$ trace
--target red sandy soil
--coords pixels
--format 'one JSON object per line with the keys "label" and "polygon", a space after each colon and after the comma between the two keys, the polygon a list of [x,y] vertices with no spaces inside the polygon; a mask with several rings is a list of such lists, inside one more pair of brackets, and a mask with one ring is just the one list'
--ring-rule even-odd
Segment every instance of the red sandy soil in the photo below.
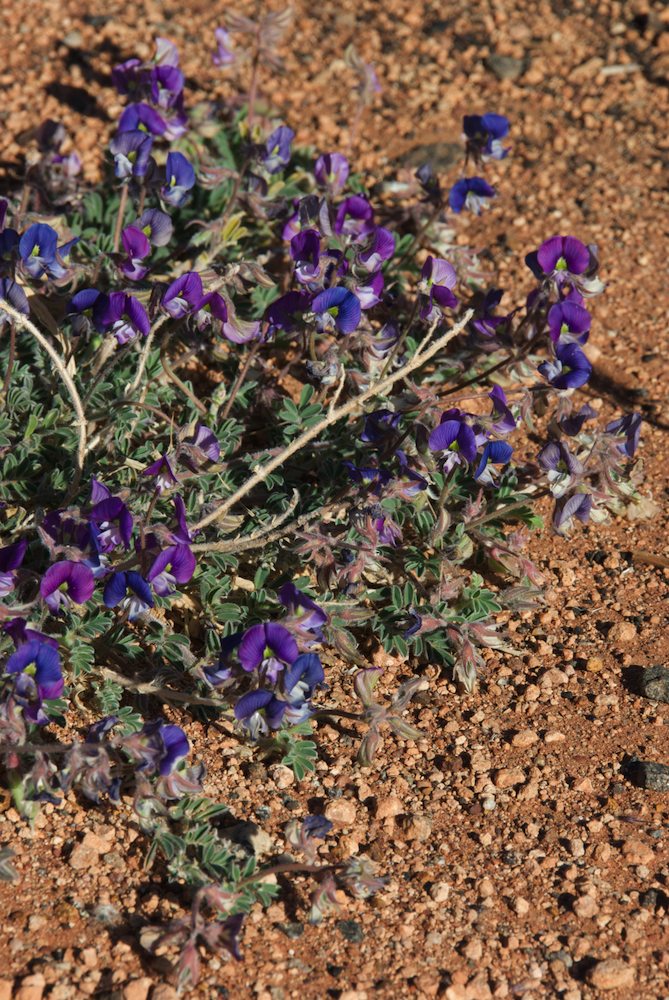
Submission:
{"label": "red sandy soil", "polygon": [[[388,740],[373,770],[355,765],[355,740],[325,726],[319,733],[323,757],[315,776],[297,787],[283,768],[268,770],[213,733],[189,726],[195,748],[206,746],[207,792],[229,803],[242,820],[266,806],[269,851],[282,849],[281,831],[289,818],[320,806],[336,820],[340,854],[367,853],[391,882],[371,903],[350,903],[340,917],[315,928],[305,922],[304,885],[247,921],[244,964],[209,960],[197,996],[289,1000],[437,997],[460,1000],[512,997],[584,1000],[601,996],[650,1000],[669,996],[669,794],[636,788],[621,773],[626,755],[668,764],[669,707],[634,694],[635,668],[667,663],[666,604],[668,579],[666,355],[669,348],[667,291],[669,11],[658,2],[459,0],[443,4],[407,0],[295,3],[295,21],[285,48],[286,71],[266,91],[302,139],[324,150],[347,147],[350,109],[343,51],[351,41],[376,66],[384,90],[364,120],[354,149],[358,165],[378,176],[392,174],[419,144],[458,142],[462,113],[498,111],[512,120],[513,158],[498,167],[499,202],[488,216],[466,227],[468,241],[492,246],[501,284],[521,298],[530,288],[522,256],[555,232],[572,233],[600,247],[607,293],[596,301],[591,349],[597,376],[587,397],[606,414],[637,407],[646,417],[641,453],[646,469],[646,489],[661,510],[655,520],[587,527],[568,540],[545,536],[532,549],[548,580],[547,607],[509,623],[520,655],[492,655],[477,693],[465,696],[435,670],[414,719],[427,736],[414,744]],[[176,996],[165,959],[151,959],[137,944],[136,928],[184,912],[178,887],[165,891],[158,874],[142,872],[142,844],[122,810],[84,809],[73,799],[57,810],[48,807],[32,832],[10,807],[0,814],[0,840],[18,850],[19,883],[0,886],[0,998],[68,1000],[87,996],[164,1000]],[[48,116],[65,121],[93,179],[103,143],[121,107],[108,79],[112,63],[136,54],[149,56],[156,33],[178,42],[191,91],[233,92],[209,64],[213,28],[225,21],[225,7],[195,0],[181,4],[25,0],[4,8],[0,56],[0,158],[10,174],[26,148],[13,140]],[[333,701],[350,701],[350,674],[333,668]],[[392,690],[403,665],[388,661],[385,684]],[[496,55],[512,57],[503,80]]]}

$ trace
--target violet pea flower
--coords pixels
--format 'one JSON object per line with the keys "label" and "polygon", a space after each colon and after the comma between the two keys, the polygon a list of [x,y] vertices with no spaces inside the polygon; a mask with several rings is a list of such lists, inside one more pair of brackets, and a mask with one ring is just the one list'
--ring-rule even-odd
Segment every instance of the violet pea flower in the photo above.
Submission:
{"label": "violet pea flower", "polygon": [[160,193],[163,200],[174,207],[181,207],[184,203],[190,190],[194,187],[196,178],[195,171],[192,165],[181,152],[170,152],[167,157],[165,168],[165,184],[161,188]]}
{"label": "violet pea flower", "polygon": [[108,552],[122,544],[127,551],[129,547],[133,528],[133,517],[127,506],[120,497],[114,497],[110,495],[93,504],[88,517],[98,529],[98,541],[101,551]]}
{"label": "violet pea flower", "polygon": [[201,277],[197,272],[191,271],[183,274],[177,278],[168,286],[161,303],[161,308],[174,319],[180,319],[201,308],[204,296]]}
{"label": "violet pea flower", "polygon": [[156,481],[155,486],[158,493],[164,492],[180,484],[179,480],[173,469],[167,454],[163,454],[159,459],[154,462],[148,467],[141,472],[142,476],[154,476]]}
{"label": "violet pea flower", "polygon": [[366,443],[379,445],[393,438],[402,417],[402,413],[383,408],[366,414],[362,431],[360,435],[360,440]]}
{"label": "violet pea flower", "polygon": [[585,403],[579,410],[574,413],[564,417],[558,421],[558,425],[564,434],[571,437],[575,436],[580,433],[584,423],[598,415],[596,410],[589,404]]}
{"label": "violet pea flower", "polygon": [[491,429],[499,434],[509,433],[516,429],[517,423],[515,418],[507,403],[506,396],[501,386],[495,384],[488,395],[493,404],[493,409]]}
{"label": "violet pea flower", "polygon": [[119,605],[128,610],[128,618],[131,622],[154,606],[154,602],[149,585],[137,571],[119,571],[112,575],[105,586],[103,594],[103,602],[109,609]]}
{"label": "violet pea flower", "polygon": [[343,200],[338,209],[334,227],[335,234],[340,235],[359,237],[371,232],[374,228],[373,221],[373,208],[367,199],[359,195],[353,195]]}
{"label": "violet pea flower", "polygon": [[191,579],[196,567],[196,559],[188,545],[178,544],[167,548],[160,553],[153,563],[147,575],[147,581],[151,583],[156,594],[164,598],[175,591],[177,583],[186,583]]}
{"label": "violet pea flower", "polygon": [[548,323],[550,335],[553,342],[585,344],[589,337],[591,322],[591,317],[588,311],[582,306],[568,298],[550,307],[548,314]]}
{"label": "violet pea flower", "polygon": [[269,331],[284,330],[289,333],[299,328],[304,314],[311,306],[311,296],[304,292],[290,291],[273,302],[268,306],[264,317],[269,326]]}
{"label": "violet pea flower", "polygon": [[553,387],[562,390],[578,388],[587,383],[592,371],[592,365],[576,343],[562,344],[559,340],[555,347],[555,360],[543,362],[539,367],[539,371]]}
{"label": "violet pea flower", "polygon": [[118,132],[123,133],[140,131],[155,136],[161,136],[165,133],[166,127],[165,119],[151,106],[143,102],[128,105],[123,111],[118,124]]}
{"label": "violet pea flower", "polygon": [[419,290],[424,294],[425,298],[420,310],[421,319],[431,321],[440,313],[436,306],[441,309],[446,308],[454,308],[458,301],[452,290],[457,282],[457,273],[451,264],[445,260],[428,256],[422,267]]}
{"label": "violet pea flower", "polygon": [[277,593],[278,600],[287,609],[289,617],[289,625],[294,623],[298,637],[302,642],[303,648],[323,640],[323,626],[328,622],[328,615],[316,602],[301,591],[291,582],[285,582]]}
{"label": "violet pea flower", "polygon": [[[8,278],[0,278],[0,302],[5,301],[17,311],[24,315],[28,316],[30,312],[28,301],[24,291],[22,287],[14,281]],[[3,310],[0,304],[0,324],[11,321],[9,317]]]}
{"label": "violet pea flower", "polygon": [[248,731],[251,738],[256,740],[260,735],[265,735],[271,730],[280,728],[287,704],[279,699],[270,690],[258,689],[242,696],[235,705],[234,712],[235,717],[244,727]]}
{"label": "violet pea flower", "polygon": [[501,140],[509,133],[509,122],[506,117],[498,114],[489,113],[482,115],[468,115],[463,118],[463,128],[467,145],[467,151],[473,155],[476,160],[480,159],[484,161],[488,159],[501,160],[508,155],[509,149],[502,147]]}
{"label": "violet pea flower", "polygon": [[97,320],[103,329],[110,330],[120,345],[127,343],[138,335],[144,336],[148,335],[150,324],[148,316],[142,304],[135,297],[123,292],[111,292],[104,300],[99,310],[94,309],[94,320],[97,312]]}
{"label": "violet pea flower", "polygon": [[449,452],[453,457],[448,464],[457,464],[460,455],[470,464],[474,462],[477,452],[476,436],[465,415],[455,407],[447,411],[442,415],[441,422],[431,433],[428,440],[429,449],[434,452],[441,451]]}
{"label": "violet pea flower", "polygon": [[164,65],[155,66],[151,73],[151,99],[160,109],[168,110],[175,106],[184,88],[184,75],[176,65]]}
{"label": "violet pea flower", "polygon": [[62,608],[68,607],[72,604],[85,604],[93,594],[95,583],[94,575],[90,568],[83,563],[69,560],[65,560],[56,563],[48,568],[40,583],[40,595],[53,613],[57,613]]}
{"label": "violet pea flower", "polygon": [[135,226],[126,226],[122,232],[121,240],[128,258],[120,262],[119,268],[126,278],[132,281],[138,281],[144,279],[150,268],[142,263],[145,258],[151,254],[151,245],[146,235]]}
{"label": "violet pea flower", "polygon": [[321,154],[316,161],[314,168],[314,175],[317,183],[320,187],[327,188],[330,194],[335,196],[341,193],[345,186],[348,178],[350,169],[348,160],[343,154],[337,153]]}
{"label": "violet pea flower", "polygon": [[568,497],[564,497],[557,501],[553,518],[553,526],[557,533],[563,535],[570,528],[574,517],[584,523],[589,520],[593,499],[590,494],[582,493],[576,493]]}
{"label": "violet pea flower", "polygon": [[266,142],[261,158],[265,169],[271,174],[279,172],[289,163],[291,155],[291,144],[295,136],[294,131],[286,126],[280,126],[271,133]]}
{"label": "violet pea flower", "polygon": [[455,183],[449,193],[449,204],[452,211],[456,214],[460,214],[465,208],[477,215],[481,214],[482,209],[486,207],[487,201],[496,196],[496,191],[483,178],[475,177],[460,180]]}
{"label": "violet pea flower", "polygon": [[168,244],[171,238],[173,231],[173,224],[169,215],[157,209],[148,209],[136,220],[134,224],[150,241],[151,245],[156,246],[164,246]]}
{"label": "violet pea flower", "polygon": [[375,494],[379,495],[383,487],[391,481],[392,475],[389,470],[384,468],[370,467],[360,467],[348,460],[344,460],[342,463],[352,481],[358,484],[370,487]]}
{"label": "violet pea flower", "polygon": [[216,664],[203,667],[204,678],[210,686],[215,687],[226,682],[233,676],[234,666],[232,658],[244,635],[244,631],[238,631],[227,636],[222,637],[220,643],[220,653]]}
{"label": "violet pea flower", "polygon": [[546,473],[552,494],[556,497],[560,497],[572,487],[575,478],[583,472],[582,464],[570,451],[566,444],[562,442],[551,441],[542,448],[537,457],[538,463]]}
{"label": "violet pea flower", "polygon": [[496,485],[490,467],[490,465],[506,465],[510,460],[513,453],[513,448],[508,442],[496,440],[488,442],[485,447],[478,465],[474,473],[474,479],[479,482],[491,485]]}
{"label": "violet pea flower", "polygon": [[222,326],[228,321],[228,311],[225,299],[218,292],[214,291],[205,294],[194,313],[194,320],[197,327],[200,331],[210,328],[216,324]]}
{"label": "violet pea flower", "polygon": [[2,625],[2,631],[9,635],[17,649],[26,643],[31,641],[35,641],[52,646],[56,651],[58,648],[58,641],[53,637],[45,634],[29,627],[24,618],[16,617]]}
{"label": "violet pea flower", "polygon": [[16,576],[16,570],[21,566],[29,543],[24,539],[4,547],[0,548],[0,597],[4,597],[14,589]]}
{"label": "violet pea flower", "polygon": [[143,67],[143,63],[137,58],[132,58],[113,67],[111,74],[112,83],[120,95],[126,95],[139,90],[147,75],[146,71]]}
{"label": "violet pea flower", "polygon": [[317,280],[320,275],[319,263],[320,257],[321,235],[316,229],[303,229],[290,240],[290,254],[295,263],[295,275],[298,281],[308,284]]}
{"label": "violet pea flower", "polygon": [[204,424],[198,423],[193,434],[189,437],[184,439],[179,450],[179,456],[182,462],[195,473],[199,472],[202,466],[208,462],[217,462],[221,453],[221,446],[214,433]]}
{"label": "violet pea flower", "polygon": [[317,315],[320,330],[334,329],[342,333],[351,333],[356,329],[360,321],[361,313],[360,301],[355,294],[342,286],[336,286],[319,293],[312,302],[312,309]]}
{"label": "violet pea flower", "polygon": [[40,278],[46,273],[49,277],[57,279],[62,278],[67,272],[63,264],[63,260],[69,253],[72,247],[78,242],[78,237],[59,247],[57,247],[58,235],[54,229],[45,223],[35,223],[28,228],[19,239],[18,249],[23,269],[34,279]]}
{"label": "violet pea flower", "polygon": [[156,52],[154,58],[154,62],[160,66],[171,66],[175,67],[179,65],[179,53],[176,44],[169,39],[159,36],[155,38],[156,48]]}
{"label": "violet pea flower", "polygon": [[212,61],[215,66],[221,67],[229,65],[235,61],[236,57],[231,45],[231,38],[230,33],[220,26],[214,31],[214,35],[217,46],[217,50],[212,56]]}
{"label": "violet pea flower", "polygon": [[633,458],[639,443],[641,430],[642,418],[640,414],[630,413],[607,424],[605,428],[605,433],[624,438],[617,446],[618,450],[624,454],[629,458]]}
{"label": "violet pea flower", "polygon": [[248,673],[260,669],[270,682],[275,683],[282,670],[294,662],[299,653],[296,641],[286,628],[276,623],[267,623],[253,626],[246,631],[239,647],[239,659],[242,669]]}
{"label": "violet pea flower", "polygon": [[119,132],[110,142],[110,149],[114,158],[116,177],[123,180],[133,177],[141,178],[145,176],[148,170],[153,142],[152,136],[141,130]]}
{"label": "violet pea flower", "polygon": [[387,261],[393,256],[395,249],[395,236],[388,230],[382,227],[376,227],[368,238],[366,247],[357,254],[357,261],[360,266],[371,272],[376,272]]}
{"label": "violet pea flower", "polygon": [[22,645],[10,656],[5,665],[5,673],[12,675],[17,674],[15,691],[22,704],[25,716],[29,721],[42,725],[49,721],[41,707],[43,701],[59,698],[65,688],[58,651],[50,644],[31,639]]}
{"label": "violet pea flower", "polygon": [[355,285],[354,292],[359,301],[362,310],[367,310],[378,304],[381,300],[381,294],[383,291],[385,283],[383,273],[380,271],[369,276],[366,284]]}
{"label": "violet pea flower", "polygon": [[77,336],[88,334],[93,326],[101,332],[103,328],[100,320],[107,298],[102,292],[92,288],[85,288],[76,293],[69,302],[67,314],[71,324],[73,333]]}
{"label": "violet pea flower", "polygon": [[180,761],[188,755],[190,747],[186,734],[179,726],[168,724],[161,720],[152,720],[145,723],[139,731],[123,739],[123,746],[136,763],[137,770],[144,773],[155,774],[165,777],[172,773]]}
{"label": "violet pea flower", "polygon": [[550,238],[541,245],[538,250],[527,255],[525,259],[527,265],[539,280],[551,279],[559,289],[566,284],[576,288],[580,294],[591,296],[603,291],[604,285],[596,274],[599,265],[596,246],[592,245],[587,246],[574,237],[558,235]]}

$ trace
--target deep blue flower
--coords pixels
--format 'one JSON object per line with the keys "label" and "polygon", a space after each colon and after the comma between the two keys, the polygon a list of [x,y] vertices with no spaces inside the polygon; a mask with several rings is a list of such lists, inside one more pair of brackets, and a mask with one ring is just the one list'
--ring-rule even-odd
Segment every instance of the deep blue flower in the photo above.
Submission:
{"label": "deep blue flower", "polygon": [[164,201],[176,207],[180,207],[184,204],[189,191],[193,188],[196,178],[195,171],[192,165],[181,152],[170,152],[167,157],[165,168],[165,183],[161,190],[161,196]]}
{"label": "deep blue flower", "polygon": [[264,168],[271,174],[279,172],[289,163],[291,155],[291,143],[295,136],[294,131],[286,126],[280,126],[267,139],[262,157]]}
{"label": "deep blue flower", "polygon": [[321,329],[329,329],[333,328],[342,333],[351,333],[356,329],[360,321],[361,313],[360,301],[355,294],[342,286],[336,286],[319,293],[312,302],[312,308],[319,318],[318,322]]}
{"label": "deep blue flower", "polygon": [[375,493],[379,494],[383,486],[387,484],[392,479],[392,475],[387,469],[374,467],[358,467],[348,460],[344,460],[342,463],[352,481],[372,488]]}
{"label": "deep blue flower", "polygon": [[123,746],[136,762],[137,770],[151,774],[159,774],[162,778],[170,775],[190,751],[190,745],[185,733],[179,726],[168,724],[161,720],[152,720],[145,723],[138,732],[124,738]]}
{"label": "deep blue flower", "polygon": [[40,278],[46,273],[49,277],[59,279],[67,273],[62,261],[69,253],[72,247],[79,239],[74,239],[58,248],[58,235],[54,229],[45,223],[35,223],[29,227],[19,240],[18,248],[23,268],[34,279]]}
{"label": "deep blue flower", "polygon": [[261,735],[265,735],[272,729],[280,728],[287,707],[287,703],[279,699],[269,690],[260,689],[248,693],[242,696],[235,705],[234,712],[236,719],[243,724],[248,731],[252,739],[257,739]]}
{"label": "deep blue flower", "polygon": [[362,442],[378,445],[392,438],[402,418],[402,413],[383,408],[366,415],[360,438]]}
{"label": "deep blue flower", "polygon": [[464,116],[463,127],[467,145],[467,151],[477,160],[485,160],[490,159],[501,160],[508,155],[509,149],[502,147],[501,140],[509,133],[509,122],[506,117],[498,114],[489,113],[482,115],[470,115]]}
{"label": "deep blue flower", "polygon": [[506,465],[510,460],[513,453],[513,448],[508,442],[497,440],[488,442],[485,446],[481,458],[474,474],[474,479],[487,484],[494,485],[494,480],[490,466],[493,465]]}
{"label": "deep blue flower", "polygon": [[[0,278],[0,302],[4,300],[17,311],[27,316],[30,312],[28,301],[24,291],[22,287],[14,281],[8,278]],[[0,324],[5,321],[9,321],[9,317],[2,309],[0,304]]]}
{"label": "deep blue flower", "polygon": [[149,585],[137,571],[120,571],[113,574],[108,581],[103,592],[103,601],[106,607],[112,608],[120,604],[128,611],[128,619],[132,621],[155,605]]}
{"label": "deep blue flower", "polygon": [[454,213],[459,214],[465,207],[478,216],[486,205],[488,199],[495,197],[496,193],[494,188],[489,185],[483,178],[474,177],[460,180],[456,182],[449,192],[449,205]]}
{"label": "deep blue flower", "polygon": [[4,669],[7,674],[18,674],[16,692],[24,708],[24,713],[29,720],[41,724],[47,723],[48,719],[41,709],[42,701],[59,698],[65,688],[58,651],[50,644],[31,639],[20,646],[8,659]]}
{"label": "deep blue flower", "polygon": [[591,323],[591,317],[588,311],[581,305],[569,297],[552,306],[548,314],[548,323],[550,335],[553,342],[569,343],[574,342],[584,344],[588,341]]}
{"label": "deep blue flower", "polygon": [[108,330],[113,334],[120,345],[127,343],[138,335],[146,336],[150,328],[150,322],[145,309],[138,299],[124,292],[112,292],[102,300],[99,309],[97,301],[93,311],[94,320],[99,323],[102,329]]}
{"label": "deep blue flower", "polygon": [[586,384],[592,372],[592,366],[583,352],[576,343],[563,344],[559,341],[555,346],[555,360],[542,363],[539,367],[539,371],[549,382],[554,387],[561,390],[576,388]]}
{"label": "deep blue flower", "polygon": [[[476,457],[477,451],[476,436],[465,415],[455,407],[442,414],[441,422],[431,433],[429,437],[429,447],[431,451],[442,451],[450,453],[449,458],[449,466],[458,462],[461,455],[468,463],[473,463]],[[450,455],[454,456],[451,460]]]}
{"label": "deep blue flower", "polygon": [[93,288],[85,288],[76,293],[72,298],[68,306],[68,317],[71,323],[73,333],[78,336],[89,334],[93,325],[100,333],[104,328],[101,318],[107,299],[103,293]]}

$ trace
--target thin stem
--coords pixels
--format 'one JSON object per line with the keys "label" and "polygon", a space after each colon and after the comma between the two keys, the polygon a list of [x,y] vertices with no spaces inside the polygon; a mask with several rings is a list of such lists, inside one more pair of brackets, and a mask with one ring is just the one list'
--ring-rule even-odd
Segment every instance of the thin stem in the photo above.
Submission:
{"label": "thin stem", "polygon": [[237,396],[247,376],[250,367],[258,352],[260,345],[257,341],[247,353],[244,363],[241,367],[221,415],[223,420],[228,417]]}
{"label": "thin stem", "polygon": [[259,80],[259,76],[260,54],[259,45],[256,45],[253,57],[250,83],[247,106],[247,121],[250,130],[253,123]]}
{"label": "thin stem", "polygon": [[29,333],[48,354],[70,397],[75,413],[75,422],[77,427],[79,439],[76,460],[76,474],[66,497],[66,503],[76,494],[82,477],[85,457],[87,448],[87,422],[80,396],[73,380],[67,371],[58,353],[51,344],[30,320],[4,299],[2,309],[21,329]]}
{"label": "thin stem", "polygon": [[193,404],[201,415],[206,415],[207,409],[184,382],[175,373],[170,366],[165,356],[161,354],[160,360],[164,371],[171,380],[187,397]]}
{"label": "thin stem", "polygon": [[122,227],[123,227],[123,221],[127,204],[129,186],[127,182],[122,185],[120,197],[113,238],[113,252],[116,253],[119,251]]}
{"label": "thin stem", "polygon": [[288,459],[301,450],[330,426],[364,408],[365,404],[374,397],[382,395],[396,383],[432,358],[464,329],[474,314],[474,310],[469,310],[455,326],[445,333],[424,353],[408,362],[400,371],[392,373],[373,384],[364,392],[340,407],[331,411],[318,423],[305,431],[274,458],[256,470],[249,480],[236,490],[219,508],[203,518],[194,526],[194,530],[200,530],[225,516],[231,508],[263,481],[276,469],[282,466]]}
{"label": "thin stem", "polygon": [[6,396],[10,385],[12,372],[16,354],[16,331],[13,322],[10,326],[10,333],[9,352],[7,368],[2,389],[2,399]]}
{"label": "thin stem", "polygon": [[506,516],[507,513],[525,507],[539,499],[550,494],[550,490],[546,488],[534,494],[530,497],[502,506],[496,508],[470,521],[466,526],[466,530],[495,519]]}

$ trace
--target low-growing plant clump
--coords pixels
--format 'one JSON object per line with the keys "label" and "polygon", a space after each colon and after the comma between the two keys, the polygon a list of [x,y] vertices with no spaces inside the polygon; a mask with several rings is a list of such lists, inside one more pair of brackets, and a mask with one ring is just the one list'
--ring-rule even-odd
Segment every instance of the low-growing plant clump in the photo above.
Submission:
{"label": "low-growing plant clump", "polygon": [[[510,124],[500,113],[472,114],[464,118],[463,174],[447,182],[426,163],[410,182],[366,184],[342,153],[294,147],[294,133],[260,97],[264,73],[279,63],[276,50],[289,16],[281,13],[257,22],[236,16],[216,32],[214,63],[250,82],[243,103],[187,107],[177,49],[162,38],[150,63],[131,57],[112,74],[126,104],[109,147],[109,174],[97,187],[86,186],[60,124],[45,122],[22,186],[0,203],[0,348],[3,369],[0,591],[2,672],[0,723],[5,780],[18,810],[31,821],[44,801],[59,804],[72,789],[94,803],[132,801],[135,821],[146,836],[146,862],[183,887],[192,909],[188,919],[144,930],[145,947],[175,944],[182,986],[198,982],[201,945],[239,957],[244,915],[257,900],[266,905],[278,890],[267,875],[292,872],[313,879],[311,920],[339,907],[341,889],[361,898],[383,889],[383,872],[363,856],[333,862],[326,849],[332,826],[324,816],[304,815],[286,828],[286,854],[265,868],[226,834],[227,806],[202,793],[203,766],[183,727],[189,716],[223,725],[265,759],[283,761],[301,781],[316,767],[319,720],[343,715],[360,729],[359,762],[372,767],[381,740],[420,736],[411,719],[412,697],[426,684],[421,667],[438,663],[470,692],[483,664],[482,649],[512,650],[495,623],[498,611],[530,609],[541,600],[541,575],[526,553],[529,533],[542,527],[536,501],[552,495],[554,531],[616,515],[646,516],[653,504],[639,493],[639,416],[630,413],[603,425],[580,393],[593,371],[584,350],[591,328],[590,300],[603,291],[597,249],[573,235],[551,235],[527,256],[527,287],[514,296],[495,287],[482,255],[456,241],[455,228],[498,196],[482,173],[508,156]],[[346,60],[356,92],[351,129],[354,134],[378,85],[372,69],[350,50]],[[334,651],[361,706],[355,714],[332,702],[322,653]],[[390,702],[376,700],[381,669],[370,662],[380,647],[406,665]],[[13,877],[6,850],[1,872]]]}

